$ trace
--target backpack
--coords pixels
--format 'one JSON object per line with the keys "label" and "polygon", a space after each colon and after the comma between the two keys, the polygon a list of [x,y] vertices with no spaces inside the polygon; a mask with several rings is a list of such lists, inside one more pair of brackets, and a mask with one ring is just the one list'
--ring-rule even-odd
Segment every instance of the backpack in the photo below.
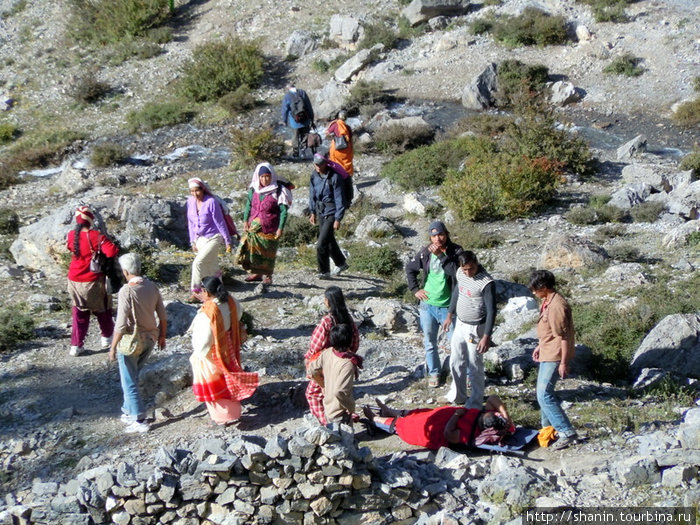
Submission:
{"label": "backpack", "polygon": [[279,177],[278,176],[277,183],[277,191],[276,193],[278,198],[282,191],[282,187],[285,187],[290,190],[290,191],[295,189],[297,187],[290,181],[288,181]]}
{"label": "backpack", "polygon": [[291,92],[291,99],[290,106],[291,114],[294,120],[299,123],[303,123],[307,120],[307,116],[304,101],[300,93],[301,92]]}
{"label": "backpack", "polygon": [[222,199],[217,195],[213,195],[219,205],[226,224],[227,230],[230,238],[240,238],[238,233],[233,219],[230,214],[228,207]]}
{"label": "backpack", "polygon": [[354,189],[351,176],[348,173],[341,165],[333,161],[327,160],[327,163],[330,169],[337,174],[343,186],[341,187],[343,204],[346,210],[351,206],[354,196]]}

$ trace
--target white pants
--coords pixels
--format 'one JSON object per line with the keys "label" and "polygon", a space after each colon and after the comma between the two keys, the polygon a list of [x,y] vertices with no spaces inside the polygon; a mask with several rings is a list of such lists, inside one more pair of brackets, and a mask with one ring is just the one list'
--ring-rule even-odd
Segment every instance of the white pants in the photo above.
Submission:
{"label": "white pants", "polygon": [[[457,319],[451,342],[450,367],[452,376],[452,383],[447,398],[453,404],[464,405],[468,408],[482,409],[483,403],[483,398],[485,386],[485,377],[483,361],[483,355],[477,352],[477,345],[484,333],[484,324],[472,325],[464,323]],[[467,401],[467,376],[469,380],[471,388],[471,395]]]}
{"label": "white pants", "polygon": [[199,237],[196,241],[197,254],[192,264],[191,281],[191,291],[200,291],[203,277],[214,276],[220,277],[220,271],[218,263],[218,255],[220,247],[224,244],[222,236],[218,234],[211,237]]}

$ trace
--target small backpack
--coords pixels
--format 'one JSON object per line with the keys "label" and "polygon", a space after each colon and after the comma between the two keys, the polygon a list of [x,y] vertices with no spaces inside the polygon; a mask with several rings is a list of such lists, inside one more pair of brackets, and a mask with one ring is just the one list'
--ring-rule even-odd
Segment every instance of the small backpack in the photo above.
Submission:
{"label": "small backpack", "polygon": [[304,101],[300,93],[298,92],[291,92],[291,102],[290,104],[291,114],[294,120],[299,123],[303,123],[307,120],[307,116]]}
{"label": "small backpack", "polygon": [[346,210],[351,206],[354,196],[354,189],[351,176],[348,173],[341,165],[333,161],[327,160],[327,163],[330,169],[337,174],[342,184],[342,196],[343,204]]}

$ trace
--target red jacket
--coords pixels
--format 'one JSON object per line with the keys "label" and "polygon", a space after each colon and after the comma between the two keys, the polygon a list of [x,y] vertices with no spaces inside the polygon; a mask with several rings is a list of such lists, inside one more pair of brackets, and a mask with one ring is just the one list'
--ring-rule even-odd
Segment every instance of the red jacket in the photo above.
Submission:
{"label": "red jacket", "polygon": [[102,274],[91,272],[89,268],[92,254],[99,246],[101,251],[108,257],[115,257],[118,253],[118,247],[102,234],[95,230],[90,230],[87,232],[80,232],[79,248],[80,252],[79,258],[73,253],[75,230],[73,230],[68,233],[66,244],[67,248],[72,255],[68,273],[68,279],[75,282],[92,282],[98,280]]}

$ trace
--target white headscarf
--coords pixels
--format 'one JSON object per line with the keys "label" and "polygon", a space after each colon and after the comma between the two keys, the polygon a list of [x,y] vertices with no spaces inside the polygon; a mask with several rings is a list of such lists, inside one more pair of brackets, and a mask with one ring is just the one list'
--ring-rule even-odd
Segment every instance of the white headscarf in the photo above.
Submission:
{"label": "white headscarf", "polygon": [[[272,192],[277,192],[279,186],[280,190],[278,198],[278,204],[283,204],[291,207],[292,199],[292,193],[282,182],[287,182],[286,180],[278,176],[271,164],[264,162],[257,165],[254,172],[250,186],[256,193],[261,194]],[[260,172],[261,168],[265,168],[270,172],[271,176],[270,184],[264,187],[260,188]]]}

